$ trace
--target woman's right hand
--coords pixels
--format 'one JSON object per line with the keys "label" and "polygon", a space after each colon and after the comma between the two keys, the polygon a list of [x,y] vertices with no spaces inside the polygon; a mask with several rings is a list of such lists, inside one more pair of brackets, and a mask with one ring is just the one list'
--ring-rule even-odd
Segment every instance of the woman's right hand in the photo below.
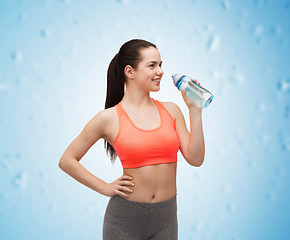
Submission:
{"label": "woman's right hand", "polygon": [[110,197],[114,196],[115,195],[119,195],[119,196],[128,198],[130,196],[124,192],[128,192],[131,193],[134,191],[130,188],[125,186],[129,186],[134,187],[134,183],[132,182],[131,182],[133,178],[129,176],[124,175],[122,176],[113,182],[111,183],[107,183],[103,189],[102,190],[102,194],[107,196]]}

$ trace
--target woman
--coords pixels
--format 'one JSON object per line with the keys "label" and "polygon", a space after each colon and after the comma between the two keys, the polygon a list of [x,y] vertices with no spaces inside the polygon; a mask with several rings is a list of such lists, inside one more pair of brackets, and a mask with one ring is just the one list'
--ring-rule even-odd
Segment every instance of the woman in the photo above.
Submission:
{"label": "woman", "polygon": [[[162,77],[164,72],[161,68],[162,61],[157,47],[152,43],[138,39],[125,42],[109,65],[107,79],[107,96],[104,110],[98,113],[89,121],[80,134],[67,148],[60,160],[59,167],[76,180],[97,192],[106,196],[110,197],[105,213],[103,227],[103,239],[107,240],[126,239],[130,240],[145,239],[155,240],[160,239],[173,240],[178,238],[178,232],[176,194],[176,179],[177,153],[179,149],[188,163],[193,166],[199,166],[203,163],[205,150],[202,126],[202,109],[198,107],[182,92],[182,96],[189,109],[190,123],[190,133],[188,132],[182,112],[176,104],[171,102],[160,102],[150,97],[150,92],[159,91]],[[113,162],[118,154],[123,167],[123,175],[112,183],[107,183],[92,174],[82,166],[79,162],[92,145],[101,138],[105,139],[105,147]]]}

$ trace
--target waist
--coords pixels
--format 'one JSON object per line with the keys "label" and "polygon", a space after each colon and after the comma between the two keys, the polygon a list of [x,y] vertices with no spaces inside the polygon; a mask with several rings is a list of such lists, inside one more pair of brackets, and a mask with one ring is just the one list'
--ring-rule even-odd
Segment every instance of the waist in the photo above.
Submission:
{"label": "waist", "polygon": [[161,164],[146,166],[138,168],[123,169],[124,176],[125,175],[133,177],[132,182],[136,185],[133,187],[129,187],[134,191],[131,193],[129,193],[129,198],[125,198],[128,200],[142,202],[148,202],[150,203],[164,201],[176,195],[176,173],[177,163],[164,163],[166,164]]}

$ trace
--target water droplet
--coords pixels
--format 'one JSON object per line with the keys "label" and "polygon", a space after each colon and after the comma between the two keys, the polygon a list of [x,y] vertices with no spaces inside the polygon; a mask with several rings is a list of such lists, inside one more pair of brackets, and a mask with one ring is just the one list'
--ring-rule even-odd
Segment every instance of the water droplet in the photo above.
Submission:
{"label": "water droplet", "polygon": [[205,32],[209,32],[213,31],[214,27],[212,26],[214,25],[208,24],[204,26],[204,30]]}
{"label": "water droplet", "polygon": [[13,182],[13,183],[15,187],[23,189],[26,188],[27,182],[28,179],[26,174],[24,173],[19,173],[18,175],[14,177]]}
{"label": "water droplet", "polygon": [[0,167],[1,165],[2,169],[7,170],[7,169],[11,169],[11,165],[9,161],[5,159],[1,159],[3,160],[0,160]]}
{"label": "water droplet", "polygon": [[282,34],[282,28],[279,26],[274,26],[276,27],[272,27],[270,30],[270,31],[273,35],[278,36]]}
{"label": "water droplet", "polygon": [[50,35],[52,35],[50,30],[48,29],[44,29],[40,30],[40,35],[45,38],[48,38],[52,36]]}
{"label": "water droplet", "polygon": [[14,153],[14,156],[16,159],[20,159],[21,158],[21,154],[19,153]]}
{"label": "water droplet", "polygon": [[17,51],[15,51],[15,52],[11,54],[12,59],[17,61],[21,61],[23,58],[23,54],[21,52]]}
{"label": "water droplet", "polygon": [[247,166],[250,168],[254,167],[255,164],[254,160],[250,159],[247,161]]}
{"label": "water droplet", "polygon": [[117,0],[117,2],[124,4],[128,4],[129,2],[129,0]]}
{"label": "water droplet", "polygon": [[256,110],[258,110],[260,112],[265,112],[267,109],[267,105],[264,103],[259,103],[257,107],[256,106]]}
{"label": "water droplet", "polygon": [[278,139],[280,146],[283,151],[289,151],[290,149],[290,139],[288,138],[287,137],[285,133],[281,131],[279,131],[279,135]]}
{"label": "water droplet", "polygon": [[232,188],[230,184],[226,184],[223,188],[223,192],[227,194],[231,193],[232,189]]}
{"label": "water droplet", "polygon": [[223,0],[222,2],[221,0],[221,5],[223,9],[227,10],[230,9],[230,5],[229,1],[225,0]]}
{"label": "water droplet", "polygon": [[231,212],[230,213],[235,211],[236,209],[236,208],[235,204],[231,203],[230,203],[228,204],[227,204],[226,208],[227,212]]}
{"label": "water droplet", "polygon": [[275,202],[277,198],[277,194],[273,191],[270,192],[266,194],[266,199],[270,200],[271,202]]}
{"label": "water droplet", "polygon": [[208,50],[212,52],[218,50],[220,43],[220,38],[216,35],[212,35],[214,36],[211,36],[208,42],[207,46]]}
{"label": "water droplet", "polygon": [[245,29],[246,27],[246,26],[244,22],[240,22],[236,24],[236,28],[239,29]]}
{"label": "water droplet", "polygon": [[2,93],[6,92],[7,92],[7,91],[9,88],[10,87],[6,84],[0,84],[0,92],[4,92]]}
{"label": "water droplet", "polygon": [[268,143],[270,140],[270,138],[268,134],[261,134],[263,135],[259,135],[259,141],[261,141],[265,143]]}
{"label": "water droplet", "polygon": [[70,105],[66,102],[62,102],[61,105],[61,109],[63,109],[65,111],[69,111],[70,107]]}
{"label": "water droplet", "polygon": [[280,79],[277,84],[277,89],[280,91],[286,91],[290,90],[290,78],[285,79],[287,80],[283,79]]}
{"label": "water droplet", "polygon": [[263,27],[261,25],[257,25],[255,28],[254,33],[257,35],[261,35],[263,32]]}
{"label": "water droplet", "polygon": [[284,117],[287,118],[289,117],[289,109],[290,111],[289,103],[285,106],[284,111]]}
{"label": "water droplet", "polygon": [[27,15],[25,13],[21,13],[18,18],[18,20],[20,24],[27,19]]}
{"label": "water droplet", "polygon": [[241,72],[237,71],[236,72],[235,71],[230,79],[231,82],[235,84],[243,84],[245,83],[245,79],[243,74]]}

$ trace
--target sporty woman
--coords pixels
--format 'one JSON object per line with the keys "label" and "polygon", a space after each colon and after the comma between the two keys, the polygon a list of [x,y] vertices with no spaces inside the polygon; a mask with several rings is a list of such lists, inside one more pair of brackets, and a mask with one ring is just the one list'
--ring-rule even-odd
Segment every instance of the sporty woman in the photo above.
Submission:
{"label": "sporty woman", "polygon": [[[202,109],[198,107],[181,91],[182,96],[189,110],[190,124],[190,133],[187,129],[183,114],[177,104],[170,102],[161,102],[150,97],[150,92],[156,92],[160,90],[160,83],[164,73],[161,67],[162,63],[159,51],[155,45],[145,40],[133,39],[123,44],[109,65],[107,77],[107,93],[105,105],[105,109],[96,114],[86,125],[82,131],[67,148],[59,161],[59,166],[62,170],[81,183],[95,191],[106,196],[110,197],[105,213],[103,225],[103,240],[157,240],[161,239],[172,240],[178,239],[176,172],[177,166],[177,152],[180,150],[185,160],[192,166],[199,166],[203,163],[205,151],[202,123]],[[108,183],[95,176],[82,166],[79,162],[89,149],[102,137],[107,151],[113,163],[118,155],[123,168],[123,175],[115,181]]]}

